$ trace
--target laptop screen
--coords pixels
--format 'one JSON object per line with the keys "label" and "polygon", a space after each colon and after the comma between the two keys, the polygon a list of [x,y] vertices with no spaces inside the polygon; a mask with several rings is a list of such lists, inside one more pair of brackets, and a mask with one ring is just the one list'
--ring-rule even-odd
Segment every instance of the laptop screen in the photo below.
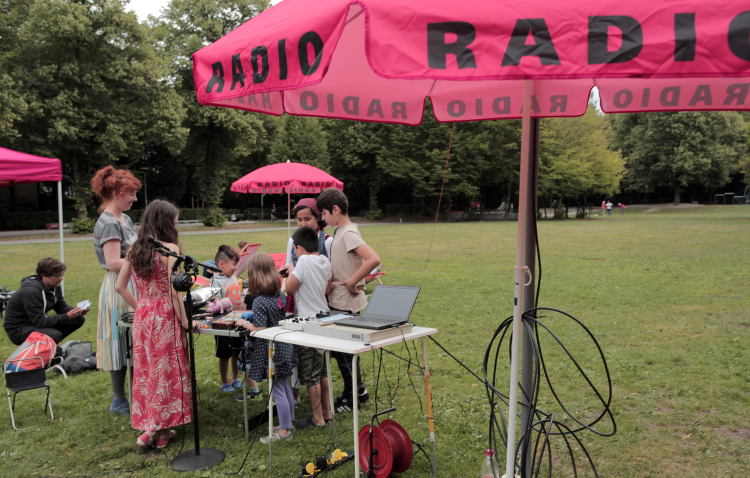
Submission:
{"label": "laptop screen", "polygon": [[408,319],[420,291],[420,287],[377,285],[374,290],[366,309],[364,315],[371,316],[401,318]]}

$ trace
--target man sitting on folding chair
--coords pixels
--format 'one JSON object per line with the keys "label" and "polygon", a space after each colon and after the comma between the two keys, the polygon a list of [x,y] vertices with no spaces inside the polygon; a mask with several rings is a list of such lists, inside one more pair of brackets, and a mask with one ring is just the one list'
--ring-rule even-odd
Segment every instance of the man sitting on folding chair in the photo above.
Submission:
{"label": "man sitting on folding chair", "polygon": [[[21,345],[32,332],[39,332],[50,337],[58,344],[65,338],[80,328],[85,322],[85,315],[90,309],[74,308],[67,304],[63,296],[60,285],[66,270],[66,265],[55,258],[47,257],[39,261],[36,270],[36,275],[29,276],[21,280],[21,288],[14,293],[7,305],[5,320],[3,326],[13,344]],[[47,312],[54,309],[59,315],[48,316]]]}

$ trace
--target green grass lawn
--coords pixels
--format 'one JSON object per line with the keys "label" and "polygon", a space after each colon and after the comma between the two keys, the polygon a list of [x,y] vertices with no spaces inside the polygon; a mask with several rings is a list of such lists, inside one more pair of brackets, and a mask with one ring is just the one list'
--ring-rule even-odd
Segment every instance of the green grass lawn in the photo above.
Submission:
{"label": "green grass lawn", "polygon": [[[580,434],[602,477],[750,477],[750,255],[750,208],[736,206],[667,211],[645,214],[633,210],[624,216],[539,223],[543,273],[540,306],[560,308],[580,318],[591,330],[603,348],[612,376],[617,434],[611,438]],[[478,374],[490,335],[511,310],[517,222],[487,223],[438,224],[426,277],[422,277],[433,225],[390,225],[362,228],[364,239],[379,253],[387,273],[383,283],[423,286],[411,319],[417,324],[439,328],[437,339]],[[109,414],[111,395],[108,374],[93,372],[64,379],[50,372],[55,422],[43,418],[41,391],[21,393],[17,410],[21,424],[40,427],[15,433],[11,428],[7,409],[0,405],[0,476],[98,476],[99,472],[128,470],[143,459],[128,418]],[[436,421],[438,468],[440,477],[477,477],[487,444],[487,399],[482,385],[428,340],[428,353]],[[241,427],[242,405],[220,391],[212,338],[202,337],[197,341],[202,445],[226,452],[226,461],[202,477],[237,471],[248,450]],[[379,389],[380,409],[389,406],[389,392],[397,411],[391,416],[403,425],[415,441],[428,445],[427,413],[419,371],[385,354]],[[102,277],[90,242],[66,243],[66,295],[72,303],[89,298],[96,305]],[[296,431],[294,440],[274,447],[273,476],[299,476],[302,464],[329,449],[333,431]],[[558,349],[545,339],[543,344],[552,381],[575,416],[594,416],[599,409]],[[38,258],[59,253],[57,244],[0,245],[0,285],[16,288],[21,278],[32,273]],[[184,236],[184,251],[201,259],[209,259],[221,243],[235,244],[240,240],[263,243],[262,252],[284,252],[286,232],[256,232],[249,234]],[[603,385],[601,367],[581,331],[550,315],[548,321],[571,349],[597,385]],[[245,476],[268,476],[268,448],[255,443],[241,474]],[[183,476],[165,467],[164,455],[154,455],[135,476]],[[352,447],[351,413],[337,420],[342,449]],[[369,353],[361,357],[370,395],[374,395],[376,357]],[[95,341],[96,310],[92,309],[83,330],[71,338]],[[429,464],[420,453],[404,476],[430,476]],[[567,419],[551,400],[545,384],[541,393],[540,408]],[[565,456],[554,469],[553,476],[573,476]],[[15,346],[0,332],[0,358],[9,355]],[[362,408],[361,426],[376,409],[372,401]],[[171,459],[180,448],[182,432],[166,450]],[[326,476],[352,476],[352,463]],[[192,449],[192,428],[186,427],[185,449]],[[309,404],[297,407],[297,418],[305,417]],[[389,350],[407,356],[399,345]],[[333,362],[334,382],[340,376]],[[593,476],[582,468],[578,476]]]}

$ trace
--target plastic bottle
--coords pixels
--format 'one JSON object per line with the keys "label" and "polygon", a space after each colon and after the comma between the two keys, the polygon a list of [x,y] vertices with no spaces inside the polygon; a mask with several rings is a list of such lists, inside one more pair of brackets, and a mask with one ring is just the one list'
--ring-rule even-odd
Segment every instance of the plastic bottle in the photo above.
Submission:
{"label": "plastic bottle", "polygon": [[[482,464],[481,469],[481,478],[500,478],[501,474],[499,464],[494,457],[494,451],[488,449],[486,452],[486,457]],[[494,473],[492,468],[494,464]],[[491,465],[491,461],[494,462]]]}

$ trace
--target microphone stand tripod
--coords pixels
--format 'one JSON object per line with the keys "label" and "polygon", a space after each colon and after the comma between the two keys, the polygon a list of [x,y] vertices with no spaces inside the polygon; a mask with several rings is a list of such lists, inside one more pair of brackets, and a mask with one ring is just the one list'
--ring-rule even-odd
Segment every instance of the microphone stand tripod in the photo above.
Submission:
{"label": "microphone stand tripod", "polygon": [[[163,255],[178,258],[171,270],[171,284],[176,290],[187,294],[185,302],[188,325],[188,334],[190,354],[190,364],[193,416],[192,422],[194,431],[195,449],[184,452],[173,459],[171,464],[173,469],[180,471],[189,471],[210,469],[224,460],[225,454],[219,450],[200,447],[196,377],[195,372],[195,355],[193,335],[193,301],[190,292],[198,266],[208,267],[212,270],[221,272],[217,269],[200,263],[190,256],[180,255],[166,248],[155,245],[156,251]],[[185,274],[175,274],[182,262],[185,262]]]}

